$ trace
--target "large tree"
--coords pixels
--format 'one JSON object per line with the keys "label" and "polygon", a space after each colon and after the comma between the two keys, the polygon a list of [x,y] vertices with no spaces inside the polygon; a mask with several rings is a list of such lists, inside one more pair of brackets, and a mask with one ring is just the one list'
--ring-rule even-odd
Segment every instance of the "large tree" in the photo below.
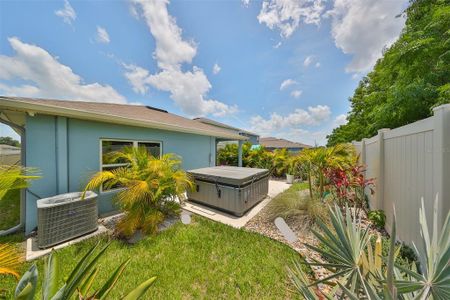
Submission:
{"label": "large tree", "polygon": [[407,18],[405,27],[399,38],[390,48],[385,51],[383,56],[376,64],[372,72],[362,79],[350,100],[351,104],[351,110],[347,117],[348,123],[333,130],[332,134],[328,136],[328,145],[357,140],[375,135],[378,129],[385,128],[395,128],[430,116],[434,107],[446,103],[450,103],[450,0],[413,0],[405,12]]}
{"label": "large tree", "polygon": [[20,146],[20,142],[16,140],[11,137],[7,136],[3,136],[1,137],[0,138],[0,144],[3,144],[13,146],[19,147]]}

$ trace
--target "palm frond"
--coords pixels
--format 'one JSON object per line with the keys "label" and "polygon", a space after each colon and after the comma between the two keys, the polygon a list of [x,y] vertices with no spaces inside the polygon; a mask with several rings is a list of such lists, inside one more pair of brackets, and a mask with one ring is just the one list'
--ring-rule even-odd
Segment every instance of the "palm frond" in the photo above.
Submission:
{"label": "palm frond", "polygon": [[19,273],[18,275],[17,269],[20,265],[23,260],[21,256],[19,255],[17,250],[13,245],[7,244],[0,244],[0,274],[12,275],[13,276],[17,278],[19,278]]}

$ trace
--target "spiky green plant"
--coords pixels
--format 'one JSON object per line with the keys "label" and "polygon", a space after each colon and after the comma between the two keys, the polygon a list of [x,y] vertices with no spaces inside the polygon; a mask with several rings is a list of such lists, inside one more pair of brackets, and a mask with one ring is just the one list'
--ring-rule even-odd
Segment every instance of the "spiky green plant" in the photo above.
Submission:
{"label": "spiky green plant", "polygon": [[[106,282],[99,289],[93,290],[92,288],[99,270],[97,266],[99,258],[104,254],[109,245],[108,243],[98,251],[96,251],[99,246],[98,241],[85,255],[78,263],[64,282],[63,286],[57,286],[62,274],[58,271],[58,259],[53,250],[45,262],[44,276],[42,286],[42,292],[41,299],[46,300],[60,300],[71,299],[75,296],[81,300],[99,300],[108,299],[109,292],[116,286],[119,279],[123,273],[130,260],[129,259],[121,263]],[[18,300],[31,300],[37,297],[36,292],[39,274],[36,266],[34,263],[27,272],[23,275],[16,288],[14,296]],[[148,289],[156,279],[156,277],[152,277],[141,284],[125,296],[123,300],[132,300],[139,299]]]}
{"label": "spiky green plant", "polygon": [[308,246],[322,255],[329,262],[325,263],[308,263],[312,265],[319,265],[330,270],[334,273],[322,280],[310,284],[294,265],[289,273],[300,294],[308,299],[312,299],[311,292],[308,287],[316,285],[321,282],[328,283],[330,279],[335,279],[337,285],[340,289],[339,294],[350,299],[434,299],[440,300],[450,299],[450,211],[447,215],[441,230],[438,227],[438,200],[436,196],[434,207],[434,217],[432,234],[430,237],[423,201],[419,213],[422,241],[424,250],[419,252],[414,245],[415,250],[420,262],[420,272],[414,263],[407,267],[396,262],[396,257],[400,250],[395,246],[396,226],[396,218],[393,216],[389,253],[386,257],[382,257],[385,267],[380,262],[381,250],[376,246],[375,251],[371,251],[371,247],[362,247],[361,241],[365,240],[365,232],[354,227],[359,226],[356,219],[352,219],[339,217],[341,211],[336,207],[331,213],[332,222],[335,233],[323,226],[324,234],[313,232],[328,248],[320,249],[313,246]]}
{"label": "spiky green plant", "polygon": [[117,225],[118,232],[127,237],[131,236],[139,229],[145,234],[156,233],[159,224],[163,222],[166,216],[178,214],[180,210],[180,202],[187,188],[192,188],[193,182],[185,171],[181,169],[181,160],[173,154],[165,154],[160,158],[156,158],[149,154],[145,147],[136,148],[128,147],[121,152],[113,152],[109,158],[112,162],[116,161],[127,162],[127,166],[108,171],[101,171],[95,174],[86,186],[85,191],[98,188],[102,186],[107,189],[119,186],[123,188],[118,191],[115,198],[120,208],[126,214]]}
{"label": "spiky green plant", "polygon": [[396,280],[395,284],[398,288],[398,292],[403,294],[412,292],[416,295],[417,299],[426,299],[430,297],[436,300],[450,299],[450,211],[446,217],[442,229],[438,229],[438,197],[436,196],[433,213],[433,217],[432,236],[430,233],[425,212],[423,197],[421,201],[421,208],[419,211],[419,217],[421,234],[423,247],[423,251],[418,251],[416,245],[414,245],[415,250],[420,262],[421,272],[405,268],[406,267],[396,264],[395,267],[409,276],[412,280]]}

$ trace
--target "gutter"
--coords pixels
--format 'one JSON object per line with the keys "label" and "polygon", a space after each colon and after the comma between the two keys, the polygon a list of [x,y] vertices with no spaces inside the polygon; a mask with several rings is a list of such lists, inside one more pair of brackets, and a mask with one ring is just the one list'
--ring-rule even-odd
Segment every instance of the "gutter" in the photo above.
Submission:
{"label": "gutter", "polygon": [[[102,122],[126,125],[149,128],[161,129],[171,131],[189,133],[222,138],[226,138],[236,140],[248,140],[248,138],[246,137],[234,134],[230,134],[208,130],[188,128],[168,123],[155,122],[150,120],[145,121],[141,120],[132,119],[115,115],[103,113],[97,113],[76,109],[64,108],[52,105],[38,104],[17,100],[9,100],[4,97],[0,97],[0,108],[5,108],[11,110],[16,110],[34,113],[48,114],[62,116],[79,119],[99,121]],[[112,117],[115,122],[112,122]]]}

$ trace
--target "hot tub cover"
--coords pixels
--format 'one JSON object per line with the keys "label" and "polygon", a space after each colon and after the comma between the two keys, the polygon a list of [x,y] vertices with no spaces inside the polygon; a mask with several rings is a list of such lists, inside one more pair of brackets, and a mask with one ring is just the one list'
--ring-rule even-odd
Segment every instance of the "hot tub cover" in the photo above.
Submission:
{"label": "hot tub cover", "polygon": [[248,184],[263,177],[268,176],[269,170],[265,169],[253,168],[238,167],[228,166],[217,166],[215,167],[211,167],[189,170],[188,173],[192,175],[196,180],[200,180],[204,181],[213,182],[234,186],[240,186]]}

